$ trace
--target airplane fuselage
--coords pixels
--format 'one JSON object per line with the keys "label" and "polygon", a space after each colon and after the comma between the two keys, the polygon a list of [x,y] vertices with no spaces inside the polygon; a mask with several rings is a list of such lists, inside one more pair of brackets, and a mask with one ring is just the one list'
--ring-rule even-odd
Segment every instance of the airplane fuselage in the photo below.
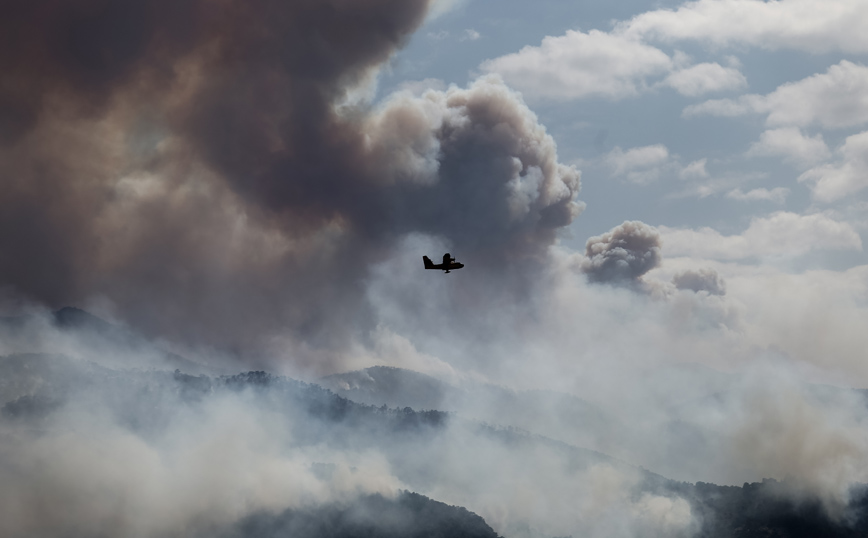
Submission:
{"label": "airplane fuselage", "polygon": [[443,257],[443,263],[439,264],[434,264],[427,256],[423,256],[423,260],[425,269],[443,270],[446,274],[453,270],[464,268],[464,264],[455,261],[455,259],[447,252]]}

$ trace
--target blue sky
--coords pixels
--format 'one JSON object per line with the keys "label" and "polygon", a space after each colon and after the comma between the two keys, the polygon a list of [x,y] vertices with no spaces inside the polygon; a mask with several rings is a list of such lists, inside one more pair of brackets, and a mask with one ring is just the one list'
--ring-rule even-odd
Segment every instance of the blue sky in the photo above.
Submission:
{"label": "blue sky", "polygon": [[[581,169],[583,212],[561,234],[557,253],[579,275],[593,265],[585,242],[617,228],[625,221],[641,221],[660,234],[660,264],[637,278],[646,289],[642,294],[597,284],[555,284],[561,333],[535,332],[521,344],[470,348],[476,352],[456,352],[438,341],[448,334],[450,343],[460,338],[446,330],[430,336],[387,299],[383,281],[374,278],[371,290],[386,328],[406,337],[427,358],[448,363],[428,370],[462,368],[533,384],[523,363],[530,356],[554,357],[538,385],[557,378],[572,390],[579,390],[581,376],[593,370],[599,380],[616,363],[618,372],[668,363],[695,362],[730,372],[773,358],[811,380],[868,387],[868,369],[863,363],[868,317],[868,262],[864,246],[868,238],[868,40],[863,36],[868,6],[860,1],[811,1],[701,0],[697,2],[495,2],[468,0],[451,3],[426,23],[380,72],[376,99],[387,101],[396,91],[442,91],[452,85],[462,88],[483,76],[498,76],[519,93],[557,143],[559,161]],[[625,336],[616,344],[589,344],[607,330],[602,318],[621,325]],[[723,284],[720,288],[697,284],[692,292],[674,284],[703,271]],[[477,358],[462,362],[461,355],[502,357],[497,370],[486,369]],[[593,312],[569,303],[569,294],[599,307]],[[388,261],[383,274],[404,266]],[[450,307],[432,294],[431,304]]]}
{"label": "blue sky", "polygon": [[[629,219],[681,229],[710,227],[726,236],[744,233],[752,220],[783,211],[801,216],[820,215],[853,229],[865,241],[863,181],[855,177],[825,196],[819,183],[858,158],[845,150],[846,139],[863,131],[866,119],[847,121],[825,118],[837,107],[857,118],[865,106],[858,95],[840,96],[832,89],[811,94],[807,86],[772,107],[790,107],[774,116],[776,108],[744,111],[732,117],[712,112],[689,113],[691,109],[714,100],[738,100],[747,95],[768,96],[784,85],[806,86],[811,77],[829,78],[829,69],[846,61],[861,67],[867,52],[857,26],[842,31],[836,26],[865,12],[856,2],[784,2],[768,13],[757,9],[757,2],[706,2],[682,5],[676,2],[491,2],[467,0],[427,22],[381,76],[379,90],[383,96],[411,81],[463,86],[482,73],[497,73],[519,91],[557,142],[561,161],[577,164],[583,172],[581,199],[588,204],[584,214],[575,221],[563,243],[580,248],[586,239]],[[866,262],[864,251],[846,240],[847,247],[827,248],[821,242],[811,245],[811,253],[792,262],[798,266],[844,268]],[[697,13],[712,20],[718,34],[711,37],[687,27],[680,35],[669,27],[678,27]],[[787,35],[767,17],[788,17],[792,25],[807,25],[807,36]],[[865,84],[866,71],[858,69],[842,75],[845,83]],[[681,91],[665,82],[667,76],[680,71]],[[757,29],[738,28],[742,17],[753,20]],[[788,116],[815,107],[819,110],[805,118]],[[581,47],[599,47],[597,55],[579,54]],[[556,72],[563,74],[541,85],[537,83]],[[566,32],[582,32],[581,39],[570,39]],[[549,41],[553,48],[540,51],[543,40]],[[669,18],[663,22],[653,22],[661,13]],[[581,81],[596,77],[585,89]],[[831,13],[834,21],[818,21]]]}

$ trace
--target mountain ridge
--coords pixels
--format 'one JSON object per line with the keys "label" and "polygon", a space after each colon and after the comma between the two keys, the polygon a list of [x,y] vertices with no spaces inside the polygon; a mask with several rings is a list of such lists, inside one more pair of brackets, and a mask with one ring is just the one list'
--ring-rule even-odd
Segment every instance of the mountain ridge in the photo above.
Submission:
{"label": "mountain ridge", "polygon": [[[105,405],[115,410],[122,424],[147,437],[158,431],[177,409],[177,404],[197,406],[227,390],[248,392],[263,404],[300,417],[312,414],[329,425],[327,432],[321,427],[296,429],[296,436],[305,443],[351,444],[358,447],[358,439],[367,439],[368,446],[378,446],[378,439],[405,439],[395,452],[398,456],[414,447],[440,443],[445,425],[461,419],[452,414],[438,411],[375,407],[348,400],[320,386],[258,371],[253,371],[214,378],[175,372],[128,372],[122,375],[97,365],[89,366],[77,378],[68,376],[81,361],[57,356],[26,355],[0,357],[0,378],[8,382],[0,388],[8,389],[11,371],[8,366],[31,364],[31,374],[46,365],[61,368],[54,377],[39,376],[41,381],[26,389],[27,394],[3,403],[1,421],[42,420],[63,405],[62,400],[50,401],[37,410],[23,411],[29,403],[37,402],[56,391],[70,399],[75,384],[89,378],[90,387],[110,388]],[[660,496],[686,499],[701,522],[694,536],[713,538],[732,536],[767,536],[770,530],[777,536],[809,536],[798,529],[812,529],[830,537],[865,536],[868,529],[864,514],[868,504],[865,488],[855,492],[846,516],[836,522],[825,513],[819,500],[793,500],[781,494],[789,485],[771,480],[739,487],[674,481],[650,471],[641,470],[641,478],[634,495],[656,494]],[[569,465],[588,466],[598,462],[618,466],[626,465],[607,456],[512,428],[478,423],[475,427],[478,435],[510,450],[537,450],[545,446],[554,453],[563,452]],[[150,410],[151,420],[143,422],[124,403],[130,394],[144,394],[133,386],[148,386],[154,403],[141,402]],[[338,513],[326,506],[319,512],[298,516],[268,515],[264,521],[273,529],[286,528],[293,521],[302,521],[317,514]],[[243,533],[257,525],[241,523],[227,536],[259,536]],[[161,408],[162,397],[154,391],[160,387],[170,395],[168,402]],[[99,379],[103,376],[120,386],[108,387]],[[333,536],[352,536],[352,532],[338,529]],[[391,538],[391,531],[378,534],[373,530],[371,536]],[[441,536],[419,532],[412,536]],[[405,479],[417,471],[409,467]],[[519,536],[524,533],[513,533],[506,536]]]}
{"label": "mountain ridge", "polygon": [[[460,512],[476,502],[472,489],[464,498],[468,502],[456,502],[455,489],[447,505],[425,495],[441,490],[441,480],[462,481],[461,473],[444,479],[443,472],[453,472],[447,455],[460,445],[462,458],[469,458],[469,470],[481,477],[495,477],[500,464],[504,472],[515,474],[517,467],[526,466],[534,474],[556,462],[565,477],[586,477],[585,471],[601,466],[634,477],[635,483],[628,486],[629,502],[642,502],[646,497],[687,503],[696,525],[670,534],[706,538],[777,536],[795,537],[812,536],[845,537],[868,536],[868,486],[857,484],[851,490],[848,503],[833,516],[821,498],[800,493],[796,484],[768,479],[739,486],[722,486],[706,482],[679,482],[603,453],[512,425],[462,416],[458,412],[358,402],[326,387],[260,371],[214,376],[176,369],[124,370],[57,354],[29,353],[0,356],[0,427],[33,435],[50,428],[70,412],[87,414],[89,408],[110,416],[113,426],[151,443],[160,441],[181,413],[201,413],[229,397],[276,418],[291,432],[292,447],[328,447],[332,450],[375,451],[385,457],[394,476],[412,487],[395,499],[358,496],[358,505],[386,503],[383,509],[408,514],[400,499],[413,498],[419,503],[469,525],[467,536],[498,536],[482,517],[474,514],[485,527],[464,519]],[[220,531],[227,537],[271,536],[299,526],[316,529],[327,520],[345,520],[346,525],[331,526],[312,535],[347,537],[363,534],[376,538],[404,535],[424,537],[465,536],[433,527],[374,528],[353,516],[354,505],[326,503],[316,508],[256,512]],[[376,367],[347,374],[328,376],[324,384],[347,383],[339,388],[352,394],[354,380],[357,395],[382,398],[379,382],[412,379],[411,390],[394,390],[386,395],[396,403],[417,392],[421,401],[464,397],[460,390],[424,374],[388,367]],[[65,330],[76,331],[88,326],[96,334],[116,335],[116,327],[79,309],[61,309],[57,315]],[[515,391],[497,387],[484,389],[496,406],[513,397],[515,401],[501,408],[507,411],[550,394],[546,391]],[[553,538],[539,529],[540,522],[529,526],[515,520],[500,527],[507,538]],[[337,467],[327,459],[309,464],[311,474],[327,481]],[[556,394],[550,406],[582,400]],[[18,323],[0,320],[8,328]]]}

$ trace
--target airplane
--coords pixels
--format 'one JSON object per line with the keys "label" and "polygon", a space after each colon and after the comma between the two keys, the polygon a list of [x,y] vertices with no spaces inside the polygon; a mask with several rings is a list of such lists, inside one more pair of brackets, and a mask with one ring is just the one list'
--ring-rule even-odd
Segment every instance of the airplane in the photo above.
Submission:
{"label": "airplane", "polygon": [[463,268],[464,264],[456,262],[454,258],[448,253],[443,255],[443,260],[442,264],[434,264],[427,256],[423,256],[423,258],[425,269],[443,270],[448,273],[452,270]]}

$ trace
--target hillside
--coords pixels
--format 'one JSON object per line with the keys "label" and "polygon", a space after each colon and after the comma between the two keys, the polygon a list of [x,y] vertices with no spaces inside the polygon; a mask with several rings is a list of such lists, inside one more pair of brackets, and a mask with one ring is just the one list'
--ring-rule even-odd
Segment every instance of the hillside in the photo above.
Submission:
{"label": "hillside", "polygon": [[462,508],[447,505],[415,493],[403,492],[394,499],[389,499],[379,495],[363,496],[351,504],[334,504],[307,510],[288,510],[278,513],[258,513],[246,517],[221,534],[219,538],[355,538],[360,537],[383,538],[500,538],[481,517]]}
{"label": "hillside", "polygon": [[523,429],[574,445],[605,449],[594,442],[602,434],[611,439],[622,438],[628,435],[617,418],[586,401],[573,395],[553,391],[533,390],[518,391],[492,384],[468,381],[458,384],[450,383],[419,372],[393,367],[376,366],[357,371],[327,376],[317,380],[321,385],[346,398],[375,406],[408,407],[416,409],[435,409],[457,413],[466,418]]}
{"label": "hillside", "polygon": [[[792,496],[790,484],[771,481],[737,487],[677,482],[630,466],[605,455],[516,429],[475,422],[442,411],[365,405],[346,399],[318,386],[259,372],[214,377],[155,371],[120,371],[65,357],[33,354],[0,357],[0,398],[3,402],[0,428],[5,434],[45,439],[55,429],[79,417],[94,417],[94,435],[133,436],[171,460],[179,439],[200,435],[200,426],[178,417],[195,417],[204,425],[228,412],[242,421],[226,431],[250,437],[250,424],[268,428],[288,454],[307,454],[297,477],[332,489],[343,481],[366,480],[361,461],[383,461],[394,478],[423,495],[404,493],[393,500],[378,494],[340,494],[341,500],[251,512],[219,531],[226,537],[295,535],[300,536],[495,536],[481,518],[452,504],[491,514],[491,499],[507,500],[526,489],[547,505],[538,505],[535,514],[514,505],[510,514],[498,523],[499,533],[509,537],[541,537],[565,536],[560,530],[572,530],[573,535],[602,535],[600,524],[613,525],[617,512],[635,520],[628,531],[631,536],[656,536],[667,526],[642,528],[655,522],[636,515],[637,506],[646,510],[663,503],[686,511],[692,523],[670,528],[670,536],[728,537],[733,536],[866,536],[865,509],[868,505],[864,491],[855,491],[850,506],[833,518],[819,499]],[[608,508],[616,511],[601,521],[596,514],[564,519],[563,513],[593,499],[600,491],[593,484],[601,472],[622,478],[624,496]],[[383,520],[369,517],[371,511],[391,514],[389,526],[380,526]],[[439,493],[448,504],[434,502]]]}

